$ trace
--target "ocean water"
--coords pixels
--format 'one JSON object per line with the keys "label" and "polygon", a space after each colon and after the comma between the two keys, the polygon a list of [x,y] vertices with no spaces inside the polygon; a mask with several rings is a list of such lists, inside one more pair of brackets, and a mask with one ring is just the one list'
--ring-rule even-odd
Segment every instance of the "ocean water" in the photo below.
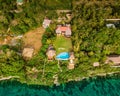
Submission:
{"label": "ocean water", "polygon": [[65,84],[61,84],[60,86],[55,86],[55,85],[51,87],[47,86],[37,85],[33,85],[21,84],[20,82],[16,81],[4,81],[0,82],[0,96],[120,96],[120,78],[118,77],[98,77],[94,78],[91,78],[87,80],[86,79],[78,82],[73,81]]}

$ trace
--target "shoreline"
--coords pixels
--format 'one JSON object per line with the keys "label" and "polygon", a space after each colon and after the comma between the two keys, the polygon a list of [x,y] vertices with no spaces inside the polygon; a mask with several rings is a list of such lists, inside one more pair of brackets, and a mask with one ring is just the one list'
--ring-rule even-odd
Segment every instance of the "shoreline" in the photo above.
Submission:
{"label": "shoreline", "polygon": [[[79,82],[83,80],[90,80],[88,79],[93,78],[102,77],[109,76],[113,75],[114,77],[114,74],[120,74],[120,72],[110,72],[112,73],[107,73],[106,75],[106,73],[94,75],[94,76],[85,77],[79,78],[81,77],[77,77],[74,79],[70,79],[66,82],[62,83],[61,84],[58,80],[59,84],[59,85],[57,84],[52,83],[54,84],[47,84],[43,85],[45,84],[41,84],[27,83],[26,81],[16,80],[19,81],[20,83],[24,83],[28,85],[38,85],[51,86],[55,86],[53,85],[58,86],[60,86],[62,84],[68,83],[74,81]],[[18,76],[10,76],[6,77],[0,78],[0,81],[4,81],[14,79],[20,79],[20,77]]]}
{"label": "shoreline", "polygon": [[7,76],[9,77],[4,77],[0,78],[0,81],[8,80],[17,78],[21,78],[18,76]]}
{"label": "shoreline", "polygon": [[92,76],[79,78],[71,79],[67,82],[76,81],[83,81],[81,80],[92,78],[101,77],[105,76],[104,77],[108,75],[109,76],[116,74],[120,74],[120,72],[113,72],[109,73],[105,73],[99,74]]}

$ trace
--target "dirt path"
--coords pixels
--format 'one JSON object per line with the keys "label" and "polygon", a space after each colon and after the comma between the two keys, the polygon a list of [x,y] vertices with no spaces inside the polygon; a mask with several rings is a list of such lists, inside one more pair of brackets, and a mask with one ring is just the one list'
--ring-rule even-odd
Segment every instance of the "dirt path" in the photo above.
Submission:
{"label": "dirt path", "polygon": [[43,35],[45,31],[43,27],[40,27],[34,30],[32,30],[26,33],[23,37],[23,41],[24,45],[22,46],[27,47],[31,47],[35,49],[35,53],[37,53],[40,49],[42,45],[42,44],[41,40]]}

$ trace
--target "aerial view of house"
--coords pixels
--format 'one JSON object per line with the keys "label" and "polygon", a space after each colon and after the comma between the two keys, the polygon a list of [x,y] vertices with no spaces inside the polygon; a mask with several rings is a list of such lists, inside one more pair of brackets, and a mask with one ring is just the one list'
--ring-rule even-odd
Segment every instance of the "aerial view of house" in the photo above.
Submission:
{"label": "aerial view of house", "polygon": [[120,90],[119,92],[120,84],[120,0],[0,0],[0,96],[120,96]]}
{"label": "aerial view of house", "polygon": [[57,35],[65,35],[66,37],[70,37],[72,33],[71,30],[70,24],[65,24],[67,25],[57,25],[56,32]]}

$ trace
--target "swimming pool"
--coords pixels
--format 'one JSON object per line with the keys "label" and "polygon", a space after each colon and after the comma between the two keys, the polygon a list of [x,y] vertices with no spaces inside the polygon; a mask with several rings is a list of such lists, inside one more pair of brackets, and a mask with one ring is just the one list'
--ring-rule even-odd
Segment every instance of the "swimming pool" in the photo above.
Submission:
{"label": "swimming pool", "polygon": [[58,60],[68,60],[70,56],[68,52],[63,52],[59,54],[56,56],[57,61]]}

